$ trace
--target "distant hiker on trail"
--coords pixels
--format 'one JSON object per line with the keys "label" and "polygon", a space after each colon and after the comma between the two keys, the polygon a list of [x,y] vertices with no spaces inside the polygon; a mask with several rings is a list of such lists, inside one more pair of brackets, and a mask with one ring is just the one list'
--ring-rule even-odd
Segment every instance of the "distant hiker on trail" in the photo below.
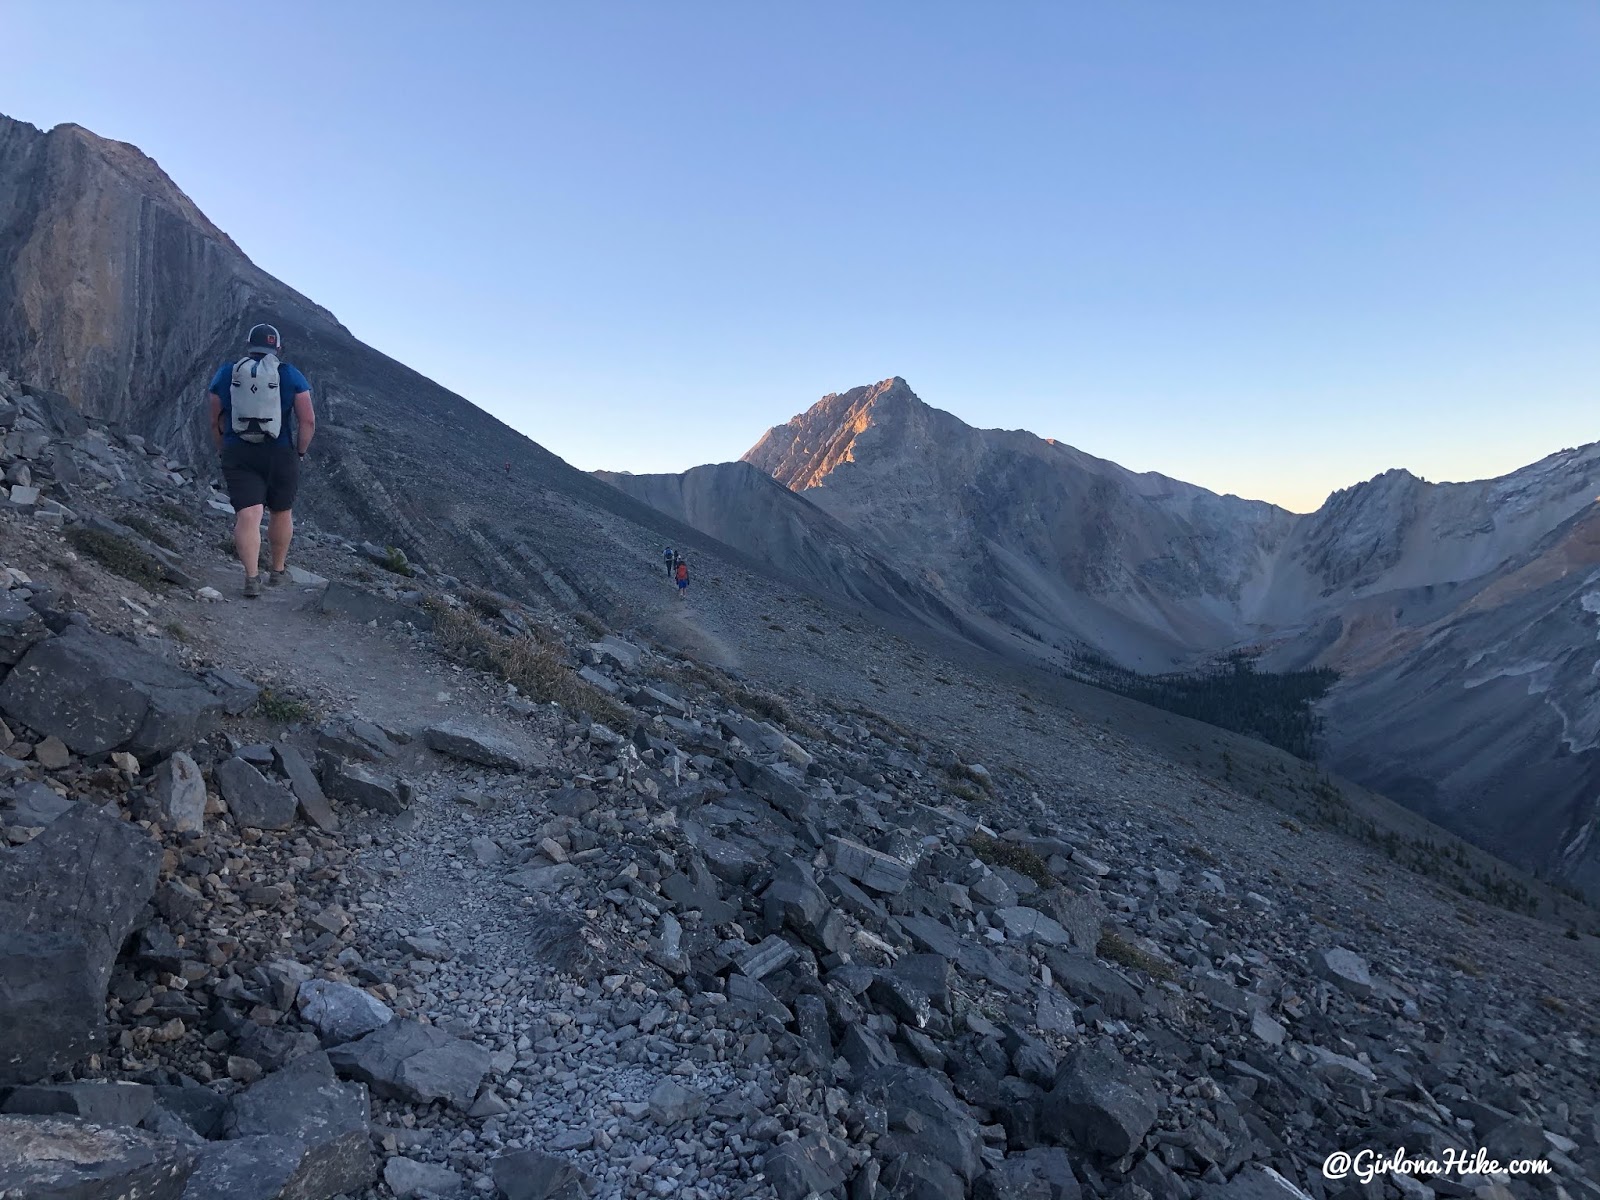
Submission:
{"label": "distant hiker on trail", "polygon": [[673,549],[669,546],[663,551],[663,559],[669,578],[673,577],[674,569],[677,557]]}
{"label": "distant hiker on trail", "polygon": [[271,513],[268,532],[271,557],[270,586],[280,585],[287,576],[287,557],[293,532],[292,508],[298,484],[299,462],[304,458],[314,434],[316,422],[308,381],[299,370],[279,359],[282,346],[278,330],[270,324],[257,324],[249,331],[245,356],[220,366],[210,382],[208,396],[210,422],[235,516],[234,545],[245,572],[244,597],[260,597],[260,529],[263,505]]}
{"label": "distant hiker on trail", "polygon": [[678,559],[674,574],[680,599],[685,599],[688,585],[688,569],[686,561]]}

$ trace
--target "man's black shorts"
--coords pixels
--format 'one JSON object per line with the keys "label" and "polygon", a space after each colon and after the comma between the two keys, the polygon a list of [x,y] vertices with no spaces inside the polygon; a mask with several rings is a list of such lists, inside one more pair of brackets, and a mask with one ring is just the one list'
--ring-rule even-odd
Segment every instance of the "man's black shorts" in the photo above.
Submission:
{"label": "man's black shorts", "polygon": [[270,442],[261,444],[227,443],[223,448],[222,465],[230,499],[235,511],[263,504],[273,513],[292,509],[297,489],[299,457],[293,445]]}

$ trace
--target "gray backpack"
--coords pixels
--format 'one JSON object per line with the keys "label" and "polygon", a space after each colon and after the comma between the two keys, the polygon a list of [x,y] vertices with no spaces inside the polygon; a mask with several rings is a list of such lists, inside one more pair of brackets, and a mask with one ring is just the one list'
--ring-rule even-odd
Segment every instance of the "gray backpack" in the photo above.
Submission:
{"label": "gray backpack", "polygon": [[234,364],[230,392],[230,416],[232,432],[245,442],[258,443],[276,440],[282,429],[282,409],[279,379],[279,361],[276,355],[269,353],[259,358],[247,356]]}

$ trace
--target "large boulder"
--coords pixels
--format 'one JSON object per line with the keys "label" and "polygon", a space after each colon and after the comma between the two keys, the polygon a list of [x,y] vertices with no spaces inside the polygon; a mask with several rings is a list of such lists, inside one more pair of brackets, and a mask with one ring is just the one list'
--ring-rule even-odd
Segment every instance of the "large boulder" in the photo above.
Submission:
{"label": "large boulder", "polygon": [[203,737],[215,725],[222,703],[189,672],[170,665],[119,639],[74,625],[61,634],[33,645],[0,684],[0,712],[42,734],[58,736],[73,752],[87,756],[125,747],[141,758],[157,758]]}
{"label": "large boulder", "polygon": [[0,851],[0,1084],[28,1082],[63,1070],[92,1050],[104,1020],[105,990],[113,961],[143,907],[154,894],[161,857],[160,844],[135,826],[108,816],[86,802],[71,807],[23,847]]}
{"label": "large boulder", "polygon": [[1120,1058],[1108,1051],[1086,1046],[1073,1054],[1062,1067],[1052,1091],[1045,1097],[1040,1110],[1041,1129],[1054,1141],[1111,1159],[1120,1158],[1138,1146],[1155,1121],[1158,1112],[1149,1089]]}
{"label": "large boulder", "polygon": [[490,1163],[491,1177],[499,1193],[508,1200],[587,1200],[593,1183],[585,1172],[573,1162],[560,1156],[533,1150],[527,1150],[498,1157]]}
{"label": "large boulder", "polygon": [[[326,1055],[319,1052],[302,1056],[280,1070],[257,1081],[235,1098],[221,1125],[226,1138],[250,1141],[228,1160],[207,1164],[209,1171],[249,1173],[238,1165],[243,1160],[256,1162],[255,1171],[270,1170],[284,1174],[285,1182],[279,1191],[267,1195],[316,1200],[359,1191],[376,1179],[376,1165],[371,1149],[369,1123],[370,1107],[365,1087],[341,1082],[336,1078]],[[220,1190],[211,1194],[233,1196],[234,1192]]]}
{"label": "large boulder", "polygon": [[195,1162],[195,1151],[188,1146],[132,1128],[95,1126],[77,1118],[49,1116],[0,1116],[0,1196],[44,1200],[122,1200],[131,1196],[144,1200],[180,1200]]}

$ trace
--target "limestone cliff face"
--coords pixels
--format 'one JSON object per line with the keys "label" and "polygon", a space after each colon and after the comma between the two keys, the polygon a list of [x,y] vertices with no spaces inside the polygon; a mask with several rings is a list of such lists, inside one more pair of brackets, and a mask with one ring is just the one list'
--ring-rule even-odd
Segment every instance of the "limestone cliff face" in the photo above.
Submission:
{"label": "limestone cliff face", "polygon": [[696,535],[564,462],[456,395],[355,339],[328,311],[259,269],[141,151],[67,124],[47,132],[0,115],[0,359],[13,373],[61,388],[82,411],[155,439],[174,455],[209,465],[213,456],[204,426],[204,388],[216,364],[235,354],[251,324],[267,320],[282,329],[290,358],[312,381],[320,428],[300,503],[325,527],[401,546],[413,559],[435,568],[461,571],[513,592],[544,592],[606,611],[618,570],[632,570],[640,548],[664,536],[691,541]]}
{"label": "limestone cliff face", "polygon": [[77,126],[63,125],[47,133],[0,116],[0,358],[67,391],[86,413],[150,432],[176,447],[198,446],[203,424],[195,420],[204,386],[201,364],[218,362],[239,343],[241,329],[256,314],[273,314],[303,346],[312,334],[348,336],[330,314],[254,267],[231,240],[207,220],[155,163],[132,146],[103,139]]}

